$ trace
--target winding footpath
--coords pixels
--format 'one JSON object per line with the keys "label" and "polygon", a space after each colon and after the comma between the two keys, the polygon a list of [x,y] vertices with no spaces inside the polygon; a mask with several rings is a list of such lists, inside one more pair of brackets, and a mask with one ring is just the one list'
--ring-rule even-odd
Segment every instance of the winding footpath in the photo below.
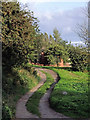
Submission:
{"label": "winding footpath", "polygon": [[18,101],[16,108],[16,118],[39,118],[38,116],[34,115],[31,113],[27,111],[26,106],[25,106],[30,96],[31,97],[34,93],[34,92],[43,85],[46,80],[46,75],[43,73],[39,71],[42,70],[49,73],[50,74],[51,74],[54,79],[54,82],[49,89],[43,96],[40,101],[39,106],[39,110],[41,114],[41,118],[70,118],[68,117],[67,117],[62,114],[56,112],[52,109],[50,108],[49,103],[50,93],[51,95],[52,90],[57,82],[58,82],[58,76],[54,71],[47,69],[35,68],[40,76],[41,78],[41,80],[38,85],[31,90]]}
{"label": "winding footpath", "polygon": [[38,71],[39,76],[40,74],[41,80],[37,86],[32,89],[27,93],[23,96],[22,97],[18,102],[16,106],[16,113],[15,117],[18,118],[38,118],[38,116],[34,115],[31,113],[27,111],[26,106],[25,106],[30,96],[31,97],[34,93],[36,90],[37,92],[37,89],[41,87],[44,83],[46,81],[46,77],[45,74],[41,73],[43,72]]}
{"label": "winding footpath", "polygon": [[54,77],[54,82],[49,89],[48,91],[47,89],[47,91],[41,99],[40,102],[39,106],[39,110],[41,114],[41,118],[70,118],[68,117],[67,117],[62,114],[56,112],[52,109],[50,108],[49,103],[50,93],[51,95],[52,90],[57,82],[58,82],[58,76],[54,71],[47,69],[43,69],[44,71],[52,75],[53,79]]}

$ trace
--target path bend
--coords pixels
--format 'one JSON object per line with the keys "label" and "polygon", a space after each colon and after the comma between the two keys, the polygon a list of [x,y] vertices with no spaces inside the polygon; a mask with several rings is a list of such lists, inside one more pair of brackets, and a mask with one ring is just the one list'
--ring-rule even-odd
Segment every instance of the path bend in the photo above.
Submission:
{"label": "path bend", "polygon": [[25,106],[29,98],[33,95],[36,90],[37,92],[37,89],[41,87],[44,83],[46,81],[46,77],[45,74],[44,74],[37,69],[36,69],[41,78],[41,80],[37,86],[32,89],[23,96],[22,96],[20,100],[19,98],[19,102],[18,100],[16,107],[16,112],[15,117],[18,118],[40,118],[36,115],[33,115],[33,114],[27,111],[26,106]]}
{"label": "path bend", "polygon": [[[54,79],[54,82],[49,89],[48,91],[47,89],[47,91],[40,100],[39,106],[39,110],[41,114],[41,118],[70,118],[66,116],[60,113],[56,112],[51,108],[50,109],[49,101],[50,95],[52,91],[55,86],[55,85],[58,81],[58,77],[59,78],[57,74],[58,73],[56,73],[53,71],[48,69],[44,69],[42,70],[50,74],[51,74]],[[71,120],[72,119],[70,119],[70,120]]]}
{"label": "path bend", "polygon": [[56,73],[53,71],[48,69],[36,68],[35,68],[39,74],[41,78],[41,80],[39,84],[23,96],[18,102],[16,108],[16,117],[17,119],[15,120],[18,120],[18,118],[23,118],[21,119],[28,118],[39,118],[38,116],[31,113],[27,111],[26,106],[25,106],[29,98],[33,95],[36,90],[37,92],[37,89],[41,87],[44,83],[46,81],[46,77],[44,73],[40,72],[40,70],[42,70],[50,74],[51,74],[54,79],[54,82],[49,89],[49,90],[46,91],[46,92],[40,100],[39,106],[39,110],[41,114],[41,118],[70,118],[68,117],[63,115],[63,114],[55,112],[54,110],[50,108],[49,101],[50,95],[52,91],[52,90],[57,82],[58,82],[58,77],[57,73]]}

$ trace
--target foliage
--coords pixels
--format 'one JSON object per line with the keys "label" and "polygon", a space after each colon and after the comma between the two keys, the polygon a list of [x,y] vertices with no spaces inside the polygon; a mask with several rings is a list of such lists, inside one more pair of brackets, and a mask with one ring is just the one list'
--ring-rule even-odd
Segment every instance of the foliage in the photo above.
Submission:
{"label": "foliage", "polygon": [[3,2],[2,5],[2,51],[3,65],[10,67],[17,65],[21,65],[23,63],[28,61],[29,59],[30,53],[32,56],[32,52],[34,48],[34,44],[36,39],[36,29],[38,29],[37,19],[35,18],[34,17],[32,12],[31,11],[21,10],[20,6],[18,2]]}
{"label": "foliage", "polygon": [[62,37],[61,39],[59,31],[55,28],[53,31],[53,33],[54,39],[56,43],[60,43],[62,41]]}
{"label": "foliage", "polygon": [[[52,35],[48,36],[49,35],[45,32],[44,34],[39,32],[38,20],[34,16],[33,12],[26,9],[25,9],[24,5],[21,9],[19,2],[2,2],[2,29],[2,34],[1,32],[2,38],[2,52],[3,74],[2,76],[3,80],[2,85],[3,83],[3,101],[5,101],[5,103],[3,106],[3,115],[7,115],[7,117],[11,117],[14,116],[15,112],[15,108],[17,100],[30,89],[36,85],[39,81],[41,79],[37,76],[37,72],[28,64],[25,63],[31,62],[36,63],[40,63],[41,52],[43,51],[45,55],[44,57],[45,57],[44,65],[49,64],[57,64],[57,67],[60,60],[61,57],[64,61],[64,62],[68,60],[68,58],[70,58],[72,63],[72,66],[73,70],[79,70],[83,71],[86,69],[87,65],[87,56],[88,54],[86,48],[82,48],[76,47],[69,45],[68,46],[66,41],[62,40],[61,36],[57,29],[54,29],[53,33],[53,37]],[[46,88],[51,84],[44,83],[46,84],[45,88],[42,88],[41,91],[46,90]]]}
{"label": "foliage", "polygon": [[[16,104],[17,102],[21,97],[23,95],[35,86],[37,85],[40,80],[40,77],[37,76],[34,69],[32,70],[29,68],[31,67],[20,68],[20,67],[18,68],[13,68],[12,71],[5,71],[7,70],[3,68],[2,81],[3,89],[2,93],[3,91],[3,102],[6,104],[3,104],[3,114],[3,118],[5,117],[4,115],[7,114],[9,114],[6,117],[11,116],[11,118],[15,116]],[[30,72],[31,70],[33,72]]]}
{"label": "foliage", "polygon": [[69,46],[69,51],[68,49],[69,55],[69,57],[71,61],[71,63],[73,70],[83,71],[87,69],[88,65],[88,52],[86,48],[82,48],[78,46],[74,47],[73,46]]}
{"label": "foliage", "polygon": [[46,62],[47,60],[46,64],[57,64],[58,67],[58,63],[59,63],[61,58],[65,59],[64,60],[65,62],[67,58],[68,60],[68,56],[66,43],[67,42],[63,41],[60,35],[60,34],[57,29],[54,29],[53,33],[53,37],[51,34],[48,38],[48,34],[46,32],[44,36],[43,34],[43,43],[44,43],[42,47],[45,54],[46,61],[45,59]]}
{"label": "foliage", "polygon": [[89,112],[88,114],[90,107],[89,109],[90,105],[88,101],[88,74],[86,73],[78,72],[74,72],[58,69],[52,69],[55,71],[59,74],[61,78],[57,85],[55,87],[51,95],[50,100],[50,106],[58,112],[62,113],[67,116],[69,116],[75,118],[88,118]]}
{"label": "foliage", "polygon": [[3,101],[2,112],[2,120],[11,120],[12,116],[12,113],[9,107],[8,108],[8,104],[7,106]]}

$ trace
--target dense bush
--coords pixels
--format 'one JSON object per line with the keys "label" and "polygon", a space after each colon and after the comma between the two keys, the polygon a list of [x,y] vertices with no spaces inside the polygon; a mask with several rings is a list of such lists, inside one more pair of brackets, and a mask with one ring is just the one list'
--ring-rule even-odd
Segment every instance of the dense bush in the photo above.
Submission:
{"label": "dense bush", "polygon": [[25,68],[20,67],[18,68],[12,68],[12,70],[10,69],[11,71],[8,70],[7,72],[7,70],[3,68],[2,80],[3,90],[2,88],[3,96],[3,102],[6,104],[3,104],[3,116],[3,120],[6,120],[9,118],[5,119],[4,118],[5,118],[4,114],[5,115],[10,118],[11,116],[11,118],[15,116],[15,112],[16,106],[17,101],[19,100],[22,95],[23,95],[35,86],[37,85],[40,80],[40,78],[41,77],[37,76],[37,74],[33,68],[32,72],[30,72],[31,70],[30,68],[30,71]]}
{"label": "dense bush", "polygon": [[69,46],[69,50],[68,51],[70,60],[71,60],[72,69],[75,71],[83,71],[87,70],[88,66],[88,53],[87,48],[83,48],[79,47]]}
{"label": "dense bush", "polygon": [[[20,66],[23,63],[25,63],[29,61],[30,59],[30,55],[34,56],[34,53],[32,53],[33,49],[36,48],[37,45],[35,44],[37,41],[36,36],[37,38],[37,34],[38,28],[37,20],[38,19],[34,18],[33,12],[25,10],[25,9],[21,9],[20,4],[17,2],[3,2],[2,5],[2,59],[3,65],[4,65],[10,68],[13,66],[18,65]],[[24,8],[24,6],[22,7]]]}
{"label": "dense bush", "polygon": [[9,109],[8,105],[3,102],[2,107],[2,120],[11,120],[12,116],[12,112],[10,108]]}

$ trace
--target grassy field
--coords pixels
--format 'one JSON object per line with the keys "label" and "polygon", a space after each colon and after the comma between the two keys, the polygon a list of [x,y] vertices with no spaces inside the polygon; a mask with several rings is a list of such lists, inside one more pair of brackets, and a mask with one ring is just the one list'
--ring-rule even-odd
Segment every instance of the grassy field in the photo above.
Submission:
{"label": "grassy field", "polygon": [[41,78],[30,73],[27,69],[21,68],[13,68],[12,71],[6,70],[7,71],[3,70],[2,80],[3,78],[3,120],[5,119],[6,120],[14,117],[15,116],[16,104],[20,97],[23,95],[39,83],[40,79]]}
{"label": "grassy field", "polygon": [[89,100],[89,88],[88,90],[89,86],[90,82],[89,83],[88,76],[89,78],[88,72],[78,72],[72,71],[72,68],[55,67],[43,66],[33,65],[36,67],[45,68],[50,69],[56,72],[60,76],[60,80],[54,89],[51,95],[50,100],[50,106],[55,110],[58,112],[62,113],[67,116],[69,116],[75,118],[86,118],[90,117],[89,112],[90,107]]}
{"label": "grassy field", "polygon": [[90,107],[90,105],[88,101],[88,73],[77,72],[69,71],[61,69],[57,69],[53,68],[53,70],[57,72],[59,75],[61,79],[60,80],[56,86],[55,87],[51,95],[50,99],[50,103],[51,107],[57,111],[58,112],[62,113],[67,116],[69,116],[75,118],[88,118],[88,111]]}
{"label": "grassy field", "polygon": [[29,98],[31,99],[29,99],[26,105],[28,111],[29,111],[34,114],[38,115],[40,117],[39,109],[38,108],[41,97],[45,94],[46,90],[49,90],[47,89],[51,87],[50,86],[54,81],[54,80],[51,75],[47,73],[42,71],[45,75],[46,73],[46,81],[43,86],[42,86],[32,95],[33,96]]}
{"label": "grassy field", "polygon": [[[88,102],[88,92],[89,94],[88,87],[89,83],[90,83],[88,79],[88,73],[78,72],[71,71],[71,68],[64,68],[66,69],[61,68],[45,67],[43,68],[51,69],[58,73],[60,77],[60,81],[58,83],[55,87],[51,95],[50,100],[50,106],[56,111],[62,113],[67,116],[69,116],[75,118],[88,118],[88,110],[90,109],[90,105]],[[29,70],[30,65],[29,67],[21,68],[13,68],[12,71],[6,70],[5,72],[5,69],[2,76],[3,80],[3,104],[5,105],[3,108],[3,112],[4,110],[3,116],[7,116],[9,110],[10,116],[10,117],[14,117],[16,104],[19,98],[23,95],[29,90],[31,89],[39,83],[40,79],[40,77],[36,76],[35,70],[33,75]],[[26,105],[28,110],[31,112],[40,116],[40,114],[38,108],[39,103],[40,99],[53,82],[53,79],[51,75],[47,73],[45,73],[47,77],[47,82],[36,92],[33,95],[29,100]],[[39,67],[38,65],[37,67]],[[33,71],[32,69],[31,71]],[[4,118],[2,119],[4,120]]]}

